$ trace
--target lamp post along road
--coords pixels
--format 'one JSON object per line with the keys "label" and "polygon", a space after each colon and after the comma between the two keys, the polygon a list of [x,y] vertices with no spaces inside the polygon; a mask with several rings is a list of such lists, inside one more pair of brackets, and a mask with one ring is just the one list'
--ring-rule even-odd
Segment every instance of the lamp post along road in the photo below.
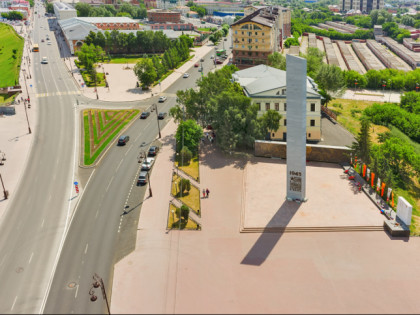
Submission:
{"label": "lamp post along road", "polygon": [[158,113],[157,104],[155,103],[153,104],[155,109],[157,119],[157,123],[159,134],[159,139],[161,138],[161,134],[159,120]]}
{"label": "lamp post along road", "polygon": [[148,176],[149,190],[149,196],[152,197],[153,197],[150,178],[150,174],[151,173],[147,172]]}
{"label": "lamp post along road", "polygon": [[31,130],[30,126],[27,112],[27,108],[26,101],[24,101],[25,114],[26,116],[28,126],[28,130],[29,134],[31,134]]}
{"label": "lamp post along road", "polygon": [[4,199],[8,199],[8,193],[5,189],[4,183],[2,177],[0,173],[0,179],[2,184],[4,195]]}

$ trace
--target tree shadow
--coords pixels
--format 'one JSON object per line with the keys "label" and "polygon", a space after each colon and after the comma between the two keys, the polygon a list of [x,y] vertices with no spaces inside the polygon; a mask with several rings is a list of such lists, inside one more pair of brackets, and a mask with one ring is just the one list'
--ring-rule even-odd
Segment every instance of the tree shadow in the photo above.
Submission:
{"label": "tree shadow", "polygon": [[206,144],[200,146],[199,160],[201,165],[205,165],[212,169],[216,169],[221,168],[232,165],[234,168],[244,169],[246,165],[251,158],[251,154],[247,152],[241,152],[237,151],[230,154],[229,153],[225,153],[215,144],[210,144],[206,143]]}
{"label": "tree shadow", "polygon": [[265,261],[275,246],[282,236],[286,227],[299,209],[302,204],[292,201],[285,200],[278,210],[267,224],[263,232],[256,242],[241,262],[241,264],[259,266]]}

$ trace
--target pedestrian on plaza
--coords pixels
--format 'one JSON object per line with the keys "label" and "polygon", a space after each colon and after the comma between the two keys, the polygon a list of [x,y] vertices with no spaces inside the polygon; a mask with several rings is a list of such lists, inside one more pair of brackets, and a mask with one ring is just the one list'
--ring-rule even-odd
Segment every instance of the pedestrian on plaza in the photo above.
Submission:
{"label": "pedestrian on plaza", "polygon": [[203,188],[202,192],[203,194],[203,198],[205,198],[206,194],[206,192],[204,188]]}
{"label": "pedestrian on plaza", "polygon": [[206,189],[206,193],[207,199],[209,196],[209,194],[210,192],[208,188]]}

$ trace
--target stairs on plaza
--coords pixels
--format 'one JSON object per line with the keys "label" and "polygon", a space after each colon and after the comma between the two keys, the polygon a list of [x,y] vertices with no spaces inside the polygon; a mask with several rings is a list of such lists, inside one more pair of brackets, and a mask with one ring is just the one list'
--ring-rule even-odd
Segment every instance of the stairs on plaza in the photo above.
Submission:
{"label": "stairs on plaza", "polygon": [[345,232],[368,231],[384,231],[384,226],[326,226],[324,227],[240,227],[240,233],[286,233],[307,232]]}

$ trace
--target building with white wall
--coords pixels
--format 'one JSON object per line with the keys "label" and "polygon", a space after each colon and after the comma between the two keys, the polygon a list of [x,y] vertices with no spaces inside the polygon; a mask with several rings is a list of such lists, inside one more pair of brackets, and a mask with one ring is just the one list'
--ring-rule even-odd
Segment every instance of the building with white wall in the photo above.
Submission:
{"label": "building with white wall", "polygon": [[53,5],[55,16],[56,16],[58,20],[63,20],[71,18],[77,17],[77,10],[73,8],[70,4],[62,2],[54,2]]}

